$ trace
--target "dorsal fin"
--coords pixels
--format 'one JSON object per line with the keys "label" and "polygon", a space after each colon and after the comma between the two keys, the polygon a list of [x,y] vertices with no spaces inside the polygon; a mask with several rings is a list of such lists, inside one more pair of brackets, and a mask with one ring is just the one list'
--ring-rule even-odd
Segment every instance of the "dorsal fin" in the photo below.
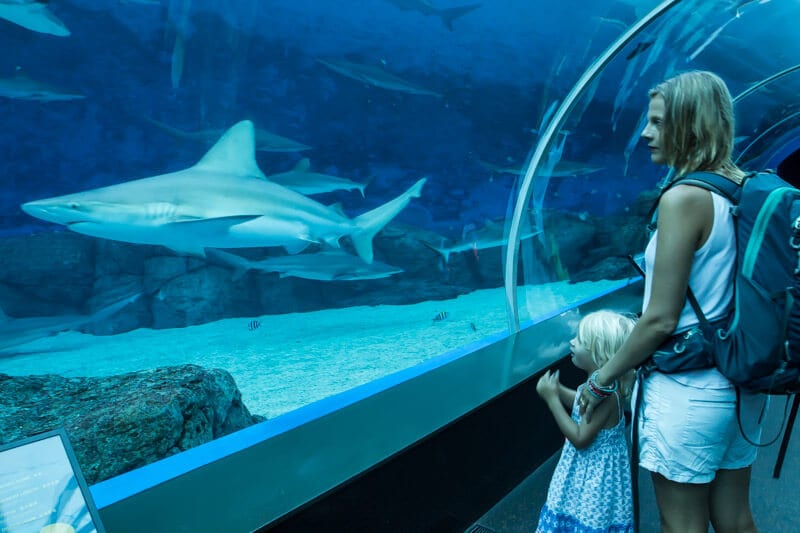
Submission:
{"label": "dorsal fin", "polygon": [[344,209],[340,201],[335,203],[331,204],[328,207],[337,213],[343,216],[346,216]]}
{"label": "dorsal fin", "polygon": [[305,173],[310,171],[310,162],[309,158],[303,158],[294,166],[293,171],[296,172],[301,172]]}
{"label": "dorsal fin", "polygon": [[228,129],[207,153],[193,168],[205,171],[256,177],[266,179],[256,162],[255,155],[254,126],[250,120],[243,120]]}

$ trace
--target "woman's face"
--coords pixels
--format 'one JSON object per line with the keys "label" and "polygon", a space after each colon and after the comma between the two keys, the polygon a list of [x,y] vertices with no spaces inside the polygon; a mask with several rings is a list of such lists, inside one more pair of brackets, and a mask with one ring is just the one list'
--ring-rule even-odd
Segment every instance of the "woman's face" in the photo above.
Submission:
{"label": "woman's face", "polygon": [[651,162],[658,164],[667,164],[667,159],[662,148],[662,138],[663,122],[665,111],[665,103],[663,97],[659,95],[654,95],[650,100],[647,118],[647,124],[642,132],[641,137],[646,140],[650,150]]}

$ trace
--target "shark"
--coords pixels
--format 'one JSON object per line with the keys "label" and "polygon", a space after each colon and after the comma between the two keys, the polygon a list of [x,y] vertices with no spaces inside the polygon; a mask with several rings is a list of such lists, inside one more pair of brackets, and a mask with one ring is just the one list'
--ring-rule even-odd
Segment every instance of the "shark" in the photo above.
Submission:
{"label": "shark", "polygon": [[64,37],[68,36],[72,33],[61,20],[48,9],[47,2],[43,2],[32,0],[0,0],[0,18],[7,20],[26,29],[41,33]]}
{"label": "shark", "polygon": [[427,16],[435,16],[439,17],[444,25],[452,32],[454,28],[453,23],[455,20],[480,7],[483,4],[477,3],[442,9],[436,8],[431,4],[429,0],[387,0],[392,4],[402,10],[411,11],[416,11]]}
{"label": "shark", "polygon": [[401,78],[387,72],[383,69],[375,66],[351,62],[343,59],[323,59],[317,58],[318,62],[335,72],[345,76],[375,87],[382,88],[387,90],[417,95],[425,95],[438,97],[442,97],[442,94],[415,85]]}
{"label": "shark", "polygon": [[262,260],[250,260],[241,256],[214,249],[210,249],[206,251],[209,257],[234,268],[234,279],[239,279],[248,271],[278,272],[281,278],[292,277],[323,281],[363,280],[385,278],[404,271],[403,269],[377,261],[368,264],[358,257],[340,250],[325,251],[267,258]]}
{"label": "shark", "polygon": [[107,319],[140,297],[142,293],[136,293],[116,301],[88,315],[83,314],[16,318],[8,317],[0,308],[0,351],[6,351],[10,348],[33,341],[40,338],[52,336],[65,331],[76,330],[86,325]]}
{"label": "shark", "polygon": [[[557,164],[552,174],[553,177],[562,177],[586,175],[601,171],[605,167],[593,166],[578,162],[561,159]],[[504,174],[522,175],[526,168],[519,167],[506,167],[478,159],[477,163],[492,173]]]}
{"label": "shark", "polygon": [[340,190],[358,190],[363,198],[366,184],[355,182],[344,178],[310,171],[310,162],[309,158],[302,158],[290,171],[269,175],[267,179],[302,194],[309,195],[324,193]]}
{"label": "shark", "polygon": [[420,179],[396,198],[351,219],[336,207],[324,205],[308,197],[266,179],[255,161],[254,125],[250,120],[244,120],[232,126],[196,164],[183,170],[139,179],[76,193],[24,203],[20,208],[31,216],[62,225],[75,232],[95,237],[138,244],[162,245],[180,253],[205,257],[205,248],[229,248],[282,246],[290,254],[298,253],[313,243],[325,243],[338,249],[341,237],[349,237],[359,256],[367,263],[373,262],[372,238],[414,198],[419,198],[427,178]]}
{"label": "shark", "polygon": [[[487,220],[482,228],[476,230],[466,226],[461,240],[448,245],[443,244],[446,239],[442,238],[442,243],[438,246],[423,240],[419,241],[427,247],[441,255],[445,265],[448,264],[450,255],[462,252],[472,252],[477,255],[477,251],[506,245],[508,241],[504,233],[504,225],[491,220]],[[520,236],[520,240],[524,240],[540,234],[542,230],[535,230],[529,229],[521,232]]]}
{"label": "shark", "polygon": [[19,73],[10,78],[0,78],[0,97],[14,99],[38,101],[44,102],[65,101],[84,99],[85,95],[74,92],[70,92],[45,83],[34,80],[23,74]]}
{"label": "shark", "polygon": [[[257,151],[274,152],[297,152],[312,149],[307,145],[260,128],[254,128],[256,148]],[[176,138],[206,143],[210,144],[214,142],[224,133],[225,129],[207,129],[195,131],[185,131],[148,117],[144,117],[146,121],[168,134]]]}

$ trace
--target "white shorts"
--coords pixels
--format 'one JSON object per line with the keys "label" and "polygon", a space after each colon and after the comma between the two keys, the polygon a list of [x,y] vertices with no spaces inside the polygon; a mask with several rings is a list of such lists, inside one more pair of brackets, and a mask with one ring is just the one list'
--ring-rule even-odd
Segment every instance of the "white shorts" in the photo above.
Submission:
{"label": "white shorts", "polygon": [[[682,384],[669,376],[658,372],[653,372],[644,380],[642,401],[637,418],[640,466],[652,472],[656,472],[673,481],[684,483],[707,483],[713,480],[717,471],[721,469],[738,469],[752,465],[756,458],[757,448],[746,441],[740,430],[735,409],[736,395],[734,388],[714,389],[699,388]],[[743,426],[750,441],[758,442],[760,438],[760,427],[754,421],[763,402],[761,395],[741,394],[741,406]]]}

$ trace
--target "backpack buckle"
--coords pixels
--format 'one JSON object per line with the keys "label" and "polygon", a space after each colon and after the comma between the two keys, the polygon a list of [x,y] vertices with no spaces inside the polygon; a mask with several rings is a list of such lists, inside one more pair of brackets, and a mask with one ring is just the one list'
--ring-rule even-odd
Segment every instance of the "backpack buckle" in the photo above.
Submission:
{"label": "backpack buckle", "polygon": [[795,249],[800,249],[800,217],[797,217],[792,225],[792,235],[790,239],[790,246]]}

